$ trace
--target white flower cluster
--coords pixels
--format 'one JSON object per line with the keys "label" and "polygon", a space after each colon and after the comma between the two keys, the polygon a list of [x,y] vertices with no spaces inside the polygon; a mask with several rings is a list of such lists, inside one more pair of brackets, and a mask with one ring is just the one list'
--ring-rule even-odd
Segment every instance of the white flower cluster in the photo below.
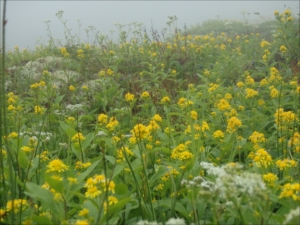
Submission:
{"label": "white flower cluster", "polygon": [[38,137],[40,137],[42,141],[45,141],[46,142],[50,140],[52,136],[52,134],[48,132],[41,132],[35,131],[31,132],[27,131],[29,132],[20,132],[19,135],[21,137],[27,136],[31,136],[31,139],[35,139],[33,140],[38,141]]}
{"label": "white flower cluster", "polygon": [[242,166],[238,164],[230,165],[224,165],[220,167],[215,167],[213,164],[205,162],[201,162],[200,166],[207,171],[208,174],[216,176],[216,178],[213,187],[211,182],[207,182],[202,185],[201,186],[220,193],[220,196],[225,198],[236,197],[242,195],[248,195],[248,197],[256,197],[259,193],[263,193],[266,189],[265,183],[263,181],[260,175],[258,174],[246,172],[241,170]]}
{"label": "white flower cluster", "polygon": [[[186,225],[185,221],[183,220],[185,219],[175,218],[171,218],[164,224],[167,225]],[[162,225],[162,223],[153,222],[145,221],[138,221],[140,222],[136,223],[136,225]]]}
{"label": "white flower cluster", "polygon": [[79,111],[83,109],[83,105],[82,104],[78,104],[72,105],[70,104],[66,106],[66,109],[73,112],[75,111]]}
{"label": "white flower cluster", "polygon": [[284,217],[286,217],[283,223],[283,225],[292,224],[299,224],[300,220],[300,206],[297,207],[297,208],[290,210],[290,212]]}

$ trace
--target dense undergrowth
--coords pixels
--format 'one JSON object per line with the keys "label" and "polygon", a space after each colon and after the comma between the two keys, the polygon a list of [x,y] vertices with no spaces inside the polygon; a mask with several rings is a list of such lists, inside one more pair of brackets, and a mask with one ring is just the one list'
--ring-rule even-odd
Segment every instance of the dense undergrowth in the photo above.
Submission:
{"label": "dense undergrowth", "polygon": [[232,29],[238,32],[211,32],[201,35],[193,34],[193,30],[182,32],[176,29],[176,17],[171,17],[166,30],[162,33],[152,30],[150,35],[137,22],[127,26],[118,24],[119,40],[115,43],[91,29],[95,40],[90,43],[81,43],[68,30],[61,11],[57,15],[66,28],[66,46],[54,40],[49,29],[50,44],[37,47],[35,51],[21,50],[17,47],[6,54],[5,83],[6,99],[2,104],[2,148],[0,152],[1,172],[0,224],[148,224],[152,223],[183,224],[292,224],[299,219],[300,186],[299,179],[300,140],[299,111],[300,90],[299,31],[296,25],[299,19],[291,14],[289,9],[281,13],[275,12],[274,30],[273,37],[263,39],[260,33],[244,32],[232,23]]}

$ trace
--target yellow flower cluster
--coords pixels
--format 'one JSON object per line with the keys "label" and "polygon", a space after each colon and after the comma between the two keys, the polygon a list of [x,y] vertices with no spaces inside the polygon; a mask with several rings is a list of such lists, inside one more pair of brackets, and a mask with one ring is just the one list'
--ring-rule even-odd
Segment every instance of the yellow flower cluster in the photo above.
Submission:
{"label": "yellow flower cluster", "polygon": [[260,45],[261,45],[261,48],[263,48],[271,45],[270,44],[270,43],[264,40],[263,40]]}
{"label": "yellow flower cluster", "polygon": [[105,114],[101,113],[100,115],[99,113],[98,120],[99,124],[100,122],[100,125],[104,125],[108,123],[108,116]]}
{"label": "yellow flower cluster", "polygon": [[71,139],[71,141],[76,142],[82,141],[86,139],[85,138],[82,134],[83,133],[79,132],[75,134]]}
{"label": "yellow flower cluster", "polygon": [[169,180],[171,176],[175,178],[176,177],[179,175],[179,172],[175,169],[170,166],[167,166],[167,170],[168,170],[166,174],[163,176],[161,178],[162,181],[167,181]]}
{"label": "yellow flower cluster", "polygon": [[225,135],[223,131],[219,130],[217,130],[213,133],[213,137],[217,139],[217,138],[221,138],[219,139],[224,138]]}
{"label": "yellow flower cluster", "polygon": [[164,96],[161,100],[161,103],[164,104],[170,103],[170,98],[168,96]]}
{"label": "yellow flower cluster", "polygon": [[272,162],[272,158],[270,154],[263,148],[256,150],[256,152],[251,152],[248,156],[248,158],[252,159],[254,163],[255,163],[257,167],[262,167],[267,168]]}
{"label": "yellow flower cluster", "polygon": [[256,149],[259,148],[258,142],[259,143],[267,142],[266,141],[266,139],[263,133],[260,133],[256,131],[255,130],[249,138],[250,141],[254,144],[254,148]]}
{"label": "yellow flower cluster", "polygon": [[131,129],[132,137],[130,138],[130,142],[132,143],[136,143],[137,140],[140,140],[148,138],[150,134],[150,132],[148,128],[149,127],[147,127],[142,124],[137,124],[137,126],[136,124],[132,130]]}
{"label": "yellow flower cluster", "polygon": [[121,147],[117,152],[117,162],[125,161],[126,157],[125,159],[125,154],[127,155],[128,159],[135,154],[126,146],[125,147]]}
{"label": "yellow flower cluster", "polygon": [[68,57],[71,55],[66,51],[68,50],[64,47],[60,49],[61,53],[64,57]]}
{"label": "yellow flower cluster", "polygon": [[135,96],[132,94],[128,92],[125,96],[125,100],[128,102],[129,102],[133,101]]}
{"label": "yellow flower cluster", "polygon": [[279,198],[291,198],[296,201],[300,201],[300,183],[298,183],[290,184],[292,183],[288,183],[284,185],[280,194]]}
{"label": "yellow flower cluster", "polygon": [[290,139],[288,145],[293,147],[296,149],[294,150],[296,153],[300,153],[300,134],[299,132],[295,132],[291,138]]}
{"label": "yellow flower cluster", "polygon": [[20,148],[22,149],[20,150],[22,150],[27,153],[31,152],[32,150],[33,152],[33,148],[32,148],[28,146],[24,146]]}
{"label": "yellow flower cluster", "polygon": [[13,111],[11,112],[20,111],[23,109],[21,106],[17,106],[17,102],[18,96],[13,93],[14,92],[9,92],[7,95],[8,98],[7,103],[10,104],[7,109],[9,110],[7,111]]}
{"label": "yellow flower cluster", "polygon": [[32,89],[36,89],[40,88],[45,87],[46,83],[44,81],[40,81],[40,82],[32,84],[30,87]]}
{"label": "yellow flower cluster", "polygon": [[282,53],[286,53],[287,49],[284,45],[282,45],[280,46],[280,50]]}
{"label": "yellow flower cluster", "polygon": [[182,97],[183,98],[180,98],[177,104],[183,109],[184,108],[188,107],[189,105],[193,105],[194,103],[192,101],[188,100],[187,99]]}
{"label": "yellow flower cluster", "polygon": [[34,107],[34,114],[43,114],[44,110],[45,109],[37,105],[35,106]]}
{"label": "yellow flower cluster", "polygon": [[254,80],[251,76],[248,75],[245,80],[245,83],[248,85],[253,85],[255,81]]}
{"label": "yellow flower cluster", "polygon": [[82,163],[84,162],[78,161],[75,163],[75,169],[78,170],[84,169],[88,168],[91,164],[90,162]]}
{"label": "yellow flower cluster", "polygon": [[179,144],[177,147],[172,150],[170,158],[175,160],[177,159],[181,161],[190,159],[194,156],[193,155],[190,151],[189,152],[187,146],[184,144]]}
{"label": "yellow flower cluster", "polygon": [[142,98],[146,99],[150,97],[150,96],[149,92],[146,91],[142,93],[141,96]]}
{"label": "yellow flower cluster", "polygon": [[80,58],[84,58],[84,53],[82,49],[78,49],[77,52],[78,55],[76,55]]}
{"label": "yellow flower cluster", "polygon": [[102,126],[106,125],[106,128],[111,131],[115,131],[114,130],[119,124],[118,120],[114,117],[111,117],[108,122],[108,115],[102,113],[100,114],[99,114],[97,119],[100,125]]}
{"label": "yellow flower cluster", "polygon": [[269,84],[270,83],[274,82],[275,83],[279,82],[282,78],[280,75],[279,71],[274,67],[271,67],[270,70],[270,75],[268,79]]}
{"label": "yellow flower cluster", "polygon": [[250,88],[246,88],[246,96],[247,100],[249,98],[255,97],[254,96],[258,95],[258,91],[254,91],[256,90]]}
{"label": "yellow flower cluster", "polygon": [[277,179],[278,181],[278,178],[276,174],[270,173],[265,174],[263,176],[263,181],[264,179],[267,183],[268,181],[268,185],[273,186],[274,186],[274,183]]}
{"label": "yellow flower cluster", "polygon": [[189,112],[190,116],[193,120],[197,120],[198,116],[197,112],[194,110],[193,109],[190,113]]}
{"label": "yellow flower cluster", "polygon": [[221,99],[217,104],[217,108],[221,111],[229,110],[231,107],[229,103],[226,99]]}
{"label": "yellow flower cluster", "polygon": [[230,117],[232,118],[228,119],[227,123],[227,127],[226,131],[230,133],[232,133],[236,131],[238,127],[239,128],[241,125],[242,127],[242,122],[236,117]]}
{"label": "yellow flower cluster", "polygon": [[88,178],[86,182],[85,183],[84,187],[88,188],[87,189],[85,193],[85,196],[88,198],[94,198],[101,194],[103,189],[104,192],[110,191],[112,193],[116,192],[115,191],[115,183],[112,181],[108,181],[105,176],[106,175],[101,174],[99,175],[97,174],[92,177]]}
{"label": "yellow flower cluster", "polygon": [[297,167],[297,163],[298,165],[297,161],[288,159],[285,159],[281,160],[277,160],[276,163],[276,167],[277,167],[281,170],[283,170],[287,168],[296,167]]}
{"label": "yellow flower cluster", "polygon": [[68,170],[68,166],[67,166],[59,159],[55,159],[50,162],[49,162],[47,166],[48,170],[45,172],[49,173],[52,172],[56,172],[60,173],[65,171]]}
{"label": "yellow flower cluster", "polygon": [[270,88],[270,96],[271,98],[275,98],[279,96],[279,92],[274,86],[270,86],[269,90]]}
{"label": "yellow flower cluster", "polygon": [[218,84],[211,83],[209,84],[210,88],[209,87],[208,92],[210,92],[210,93],[217,89],[219,86]]}
{"label": "yellow flower cluster", "polygon": [[106,126],[107,129],[111,131],[114,131],[115,129],[119,124],[118,120],[114,117],[111,117],[108,124]]}
{"label": "yellow flower cluster", "polygon": [[274,115],[275,119],[275,123],[279,126],[279,129],[287,129],[287,126],[294,123],[294,122],[298,121],[298,118],[296,114],[290,111],[285,112],[283,108],[279,108]]}
{"label": "yellow flower cluster", "polygon": [[27,200],[23,199],[16,199],[12,200],[9,200],[6,205],[6,210],[9,212],[13,210],[14,210],[14,213],[17,213],[20,209],[24,209],[24,207],[26,207],[28,205]]}

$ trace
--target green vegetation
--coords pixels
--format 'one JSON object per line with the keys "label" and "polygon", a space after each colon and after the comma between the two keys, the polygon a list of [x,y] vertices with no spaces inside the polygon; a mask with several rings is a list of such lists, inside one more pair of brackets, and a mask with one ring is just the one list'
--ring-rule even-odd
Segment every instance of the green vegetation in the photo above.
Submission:
{"label": "green vegetation", "polygon": [[214,20],[204,23],[199,34],[196,28],[183,32],[176,29],[176,17],[171,17],[162,35],[153,30],[149,36],[137,22],[127,25],[117,24],[119,35],[118,43],[114,43],[107,37],[90,30],[94,35],[94,43],[81,43],[77,36],[69,33],[61,11],[57,15],[66,29],[67,46],[55,41],[48,30],[50,40],[48,46],[38,46],[35,51],[21,50],[17,47],[3,56],[6,60],[5,71],[1,76],[1,113],[0,184],[0,224],[72,224],[76,225],[99,224],[296,224],[299,220],[300,185],[299,181],[300,139],[300,83],[299,32],[296,25],[299,19],[293,16],[290,10],[275,14],[273,38],[264,38],[257,32],[244,33],[245,25],[239,22],[231,23],[229,31],[222,21]]}

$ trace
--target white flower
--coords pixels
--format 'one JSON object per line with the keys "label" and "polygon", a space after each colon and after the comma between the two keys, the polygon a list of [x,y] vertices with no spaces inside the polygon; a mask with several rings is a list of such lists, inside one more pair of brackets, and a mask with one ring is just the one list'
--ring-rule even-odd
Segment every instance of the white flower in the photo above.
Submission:
{"label": "white flower", "polygon": [[166,225],[185,225],[185,221],[183,219],[177,218],[170,218],[166,223]]}
{"label": "white flower", "polygon": [[100,131],[95,135],[98,136],[107,136],[107,135],[104,131]]}
{"label": "white flower", "polygon": [[300,218],[300,206],[297,207],[297,208],[290,210],[291,211],[287,214],[286,214],[285,218],[286,217],[283,223],[283,225],[290,224],[299,224]]}

